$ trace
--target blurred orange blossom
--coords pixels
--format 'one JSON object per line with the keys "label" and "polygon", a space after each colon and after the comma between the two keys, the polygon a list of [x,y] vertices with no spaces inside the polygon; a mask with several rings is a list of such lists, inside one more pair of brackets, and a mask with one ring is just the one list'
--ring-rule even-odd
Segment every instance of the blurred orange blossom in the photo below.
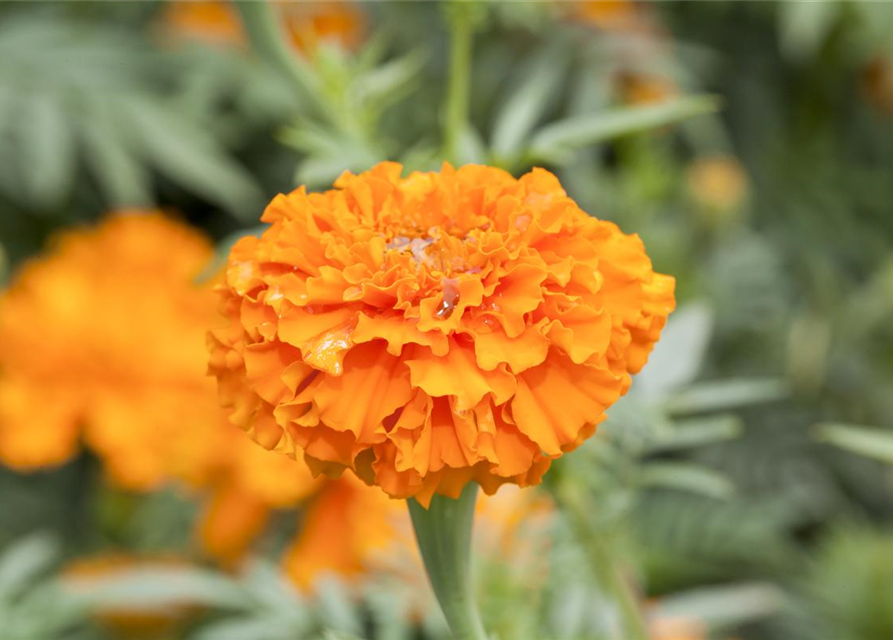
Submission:
{"label": "blurred orange blossom", "polygon": [[202,373],[201,326],[215,320],[204,293],[189,283],[213,256],[210,242],[195,232],[158,214],[125,212],[97,226],[58,235],[50,252],[25,264],[0,300],[0,460],[11,466],[24,469],[62,463],[78,452],[80,438],[103,459],[107,472],[120,487],[149,491],[171,476],[204,477],[217,462],[224,435],[209,382]]}
{"label": "blurred orange blossom", "polygon": [[[334,42],[347,49],[355,49],[362,39],[365,23],[362,11],[351,2],[338,1],[334,2],[283,2],[273,3],[285,29],[290,43],[297,50],[305,54],[312,53],[324,42]],[[237,12],[231,1],[176,1],[168,3],[162,15],[162,25],[170,33],[176,36],[206,41],[215,44],[242,44],[244,36]]]}
{"label": "blurred orange blossom", "polygon": [[518,179],[494,167],[468,166],[401,177],[401,165],[383,162],[362,175],[344,174],[329,192],[308,194],[304,187],[273,199],[261,218],[270,225],[261,237],[244,237],[232,248],[225,283],[218,286],[229,327],[210,332],[211,368],[219,380],[221,398],[233,421],[264,447],[305,459],[314,472],[338,476],[346,467],[395,498],[415,497],[425,505],[435,492],[454,497],[472,480],[492,494],[502,483],[537,484],[553,459],[583,443],[643,365],[674,304],[674,279],[654,272],[639,237],[622,234],[615,224],[588,216],[568,197],[553,174],[538,168]]}
{"label": "blurred orange blossom", "polygon": [[[197,532],[206,551],[226,565],[236,565],[263,530],[273,509],[293,507],[312,498],[310,511],[287,556],[286,568],[300,586],[309,586],[314,574],[305,568],[294,570],[295,559],[313,549],[315,570],[356,574],[369,553],[394,534],[390,518],[393,508],[385,496],[348,480],[336,483],[314,480],[305,466],[261,449],[228,423],[217,401],[214,380],[206,374],[205,333],[209,325],[221,323],[210,286],[192,284],[214,255],[210,242],[197,232],[156,212],[128,211],[110,217],[98,226],[59,234],[49,252],[23,265],[10,288],[0,296],[0,461],[23,471],[61,464],[79,452],[81,440],[98,455],[113,483],[128,490],[148,491],[174,480],[212,495]],[[330,496],[347,513],[363,508],[367,520],[345,519],[338,537],[332,536],[330,523],[313,515]]]}

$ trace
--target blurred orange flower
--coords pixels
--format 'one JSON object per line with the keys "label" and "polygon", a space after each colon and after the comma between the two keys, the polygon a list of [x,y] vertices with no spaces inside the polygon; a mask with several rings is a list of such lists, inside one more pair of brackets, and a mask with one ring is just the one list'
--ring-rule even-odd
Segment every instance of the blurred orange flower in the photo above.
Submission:
{"label": "blurred orange flower", "polygon": [[656,75],[651,75],[638,72],[622,72],[617,77],[617,87],[624,102],[631,105],[642,105],[657,104],[678,96],[680,91],[677,85],[670,79]]}
{"label": "blurred orange flower", "polygon": [[206,296],[189,284],[213,255],[210,243],[197,233],[158,214],[127,213],[113,217],[98,227],[61,234],[49,253],[24,265],[8,290],[0,296],[0,460],[13,467],[26,469],[62,463],[77,452],[81,438],[104,459],[106,469],[119,486],[142,490],[154,488],[170,476],[202,476],[217,460],[221,417],[214,408],[213,387],[202,371],[201,326],[215,320]]}
{"label": "blurred orange flower", "polygon": [[691,164],[686,173],[687,182],[690,193],[697,203],[708,210],[719,212],[726,212],[736,209],[744,202],[748,190],[748,178],[742,166],[735,157],[724,155],[702,157]]}
{"label": "blurred orange flower", "polygon": [[[305,511],[301,534],[295,538],[287,550],[284,559],[285,570],[294,583],[301,587],[310,587],[317,577],[332,574],[347,578],[365,573],[374,557],[399,539],[394,532],[398,530],[399,521],[408,519],[404,506],[379,491],[372,490],[357,479],[346,476],[338,481],[328,482]],[[411,548],[410,539],[404,536],[405,547]]]}
{"label": "blurred orange flower", "polygon": [[864,66],[861,76],[861,86],[862,94],[869,104],[880,113],[887,116],[893,116],[893,62],[889,57],[882,55],[876,55]]}
{"label": "blurred orange flower", "polygon": [[[313,52],[324,42],[334,42],[347,49],[355,49],[361,41],[365,26],[363,13],[351,2],[340,1],[336,2],[286,2],[274,3],[291,42],[295,49],[305,54]],[[175,35],[209,42],[213,44],[242,44],[244,36],[238,15],[232,3],[221,0],[213,1],[180,1],[169,2],[161,18],[167,31]]]}
{"label": "blurred orange flower", "polygon": [[572,7],[572,14],[576,19],[593,25],[599,28],[611,31],[618,31],[639,30],[643,25],[641,9],[634,0],[579,0],[566,5]]}
{"label": "blurred orange flower", "polygon": [[539,168],[519,179],[492,167],[470,166],[402,177],[400,164],[384,163],[361,175],[344,174],[330,192],[309,195],[303,187],[273,200],[261,219],[271,224],[261,237],[245,237],[232,248],[225,284],[219,287],[229,328],[210,332],[211,370],[219,379],[221,397],[233,420],[264,447],[305,459],[314,471],[337,476],[345,467],[396,498],[415,496],[424,503],[436,492],[454,496],[472,479],[492,494],[501,483],[537,484],[552,461],[591,435],[607,408],[630,387],[630,376],[642,367],[674,304],[674,279],[654,272],[639,237],[622,234],[615,224],[588,216],[567,196],[554,176]]}
{"label": "blurred orange flower", "polygon": [[[114,483],[126,489],[146,491],[173,480],[211,494],[197,533],[206,551],[224,564],[235,565],[263,531],[273,509],[294,508],[315,495],[311,513],[332,498],[346,513],[366,508],[368,522],[346,519],[339,537],[331,537],[331,523],[308,517],[296,536],[296,546],[316,539],[315,568],[355,573],[372,547],[390,534],[386,518],[393,508],[385,496],[370,489],[358,490],[355,482],[325,483],[312,478],[307,467],[260,448],[227,421],[218,403],[214,380],[206,374],[205,333],[209,325],[221,323],[211,287],[191,284],[213,255],[211,245],[201,234],[156,212],[129,212],[111,217],[97,227],[62,233],[51,251],[25,265],[8,291],[0,295],[0,461],[23,470],[62,463],[77,453],[81,439],[98,454]],[[368,533],[372,523],[377,527],[367,544],[355,541]],[[307,569],[298,576],[307,585],[313,572]]]}
{"label": "blurred orange flower", "polygon": [[705,624],[698,619],[685,617],[667,617],[654,619],[649,626],[650,636],[651,640],[706,640],[707,636],[707,629]]}

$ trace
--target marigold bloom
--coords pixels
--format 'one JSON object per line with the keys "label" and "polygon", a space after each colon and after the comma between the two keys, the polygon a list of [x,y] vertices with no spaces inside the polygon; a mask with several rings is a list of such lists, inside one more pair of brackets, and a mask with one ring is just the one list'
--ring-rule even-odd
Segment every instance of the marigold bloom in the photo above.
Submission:
{"label": "marigold bloom", "polygon": [[244,237],[232,248],[220,305],[230,326],[210,332],[211,370],[218,378],[221,398],[233,421],[263,446],[294,457],[301,453],[314,472],[335,475],[348,468],[394,497],[427,500],[436,492],[455,496],[473,479],[490,494],[502,483],[537,484],[553,459],[578,446],[604,417],[604,411],[630,386],[630,376],[642,367],[674,304],[674,279],[655,273],[638,237],[622,234],[615,224],[588,216],[567,196],[554,176],[538,168],[518,179],[496,168],[470,166],[402,177],[400,164],[384,163],[361,175],[344,174],[329,192],[309,195],[304,188],[274,198],[261,219],[271,225],[260,237]]}
{"label": "marigold bloom", "polygon": [[[353,49],[360,43],[365,26],[362,12],[351,2],[340,1],[336,2],[284,2],[275,4],[290,42],[295,49],[306,54],[315,51],[324,42],[336,42],[344,48]],[[244,39],[242,26],[235,8],[232,3],[220,0],[178,1],[169,3],[162,17],[164,26],[174,34],[222,45],[241,44]]]}
{"label": "marigold bloom", "polygon": [[[286,551],[283,560],[286,573],[295,584],[303,588],[311,587],[316,578],[328,574],[335,574],[343,578],[350,578],[364,574],[373,558],[398,540],[399,521],[407,519],[405,510],[382,493],[371,489],[355,478],[345,476],[337,481],[330,481],[310,503],[304,514],[300,533],[293,540]],[[409,546],[410,539],[406,537],[404,541]]]}
{"label": "marigold bloom", "polygon": [[[311,514],[331,496],[347,512],[366,509],[366,521],[346,519],[339,538],[329,536],[332,527],[309,516],[295,536],[294,546],[308,545],[304,540],[317,540],[315,566],[320,571],[356,573],[375,544],[393,534],[387,519],[392,509],[379,491],[357,489],[355,481],[326,482],[312,478],[307,467],[258,447],[228,422],[217,401],[214,380],[206,374],[205,334],[209,325],[220,321],[212,288],[192,283],[213,256],[210,242],[197,232],[156,212],[132,212],[111,217],[97,227],[61,233],[53,249],[25,265],[0,300],[0,461],[15,468],[30,469],[62,463],[79,451],[81,439],[99,456],[114,483],[129,490],[150,490],[174,480],[211,495],[196,533],[207,553],[226,565],[235,565],[265,528],[273,509],[294,509],[312,497]],[[285,565],[303,587],[316,575],[306,569],[296,576],[291,559]],[[368,545],[355,542],[372,528]]]}
{"label": "marigold bloom", "polygon": [[581,21],[609,31],[632,31],[642,26],[641,7],[632,0],[583,0],[564,5],[571,7],[571,12],[574,17]]}
{"label": "marigold bloom", "polygon": [[173,474],[188,478],[203,474],[217,459],[216,443],[222,430],[213,395],[213,386],[203,374],[202,327],[215,318],[207,298],[189,284],[213,256],[210,243],[197,233],[160,215],[133,212],[111,218],[98,227],[62,233],[51,252],[24,265],[10,288],[0,296],[0,460],[13,467],[26,469],[62,463],[77,452],[81,438],[99,454],[116,483],[130,489],[151,489]]}
{"label": "marigold bloom", "polygon": [[689,190],[695,201],[704,208],[717,212],[727,212],[738,208],[745,199],[748,189],[748,178],[742,166],[733,156],[717,155],[698,159],[689,166],[686,173],[686,179]]}

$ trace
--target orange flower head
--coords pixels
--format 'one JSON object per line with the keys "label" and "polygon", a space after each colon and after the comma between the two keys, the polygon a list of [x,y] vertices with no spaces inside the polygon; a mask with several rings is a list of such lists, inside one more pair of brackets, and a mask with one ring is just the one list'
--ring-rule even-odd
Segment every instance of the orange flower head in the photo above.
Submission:
{"label": "orange flower head", "polygon": [[748,188],[748,177],[742,166],[734,157],[723,155],[716,155],[698,159],[689,166],[686,173],[687,186],[695,201],[703,208],[718,213],[729,212],[739,207],[746,199]]}
{"label": "orange flower head", "polygon": [[215,402],[213,384],[204,373],[203,333],[215,316],[213,294],[203,293],[190,283],[212,257],[211,243],[196,232],[157,213],[129,212],[109,218],[97,227],[61,233],[51,251],[25,264],[0,300],[0,460],[16,468],[31,468],[62,463],[77,452],[81,438],[99,454],[116,483],[130,489],[151,489],[173,474],[194,477],[216,461],[215,443],[225,423]]}
{"label": "orange flower head", "polygon": [[[304,54],[312,54],[324,43],[333,43],[347,50],[356,49],[362,41],[365,28],[364,14],[353,3],[345,1],[325,2],[302,2],[274,2],[274,8],[290,44],[298,51]],[[237,10],[233,3],[221,0],[178,0],[168,4],[161,17],[162,27],[171,36],[203,41],[213,45],[242,45],[245,38]]]}
{"label": "orange flower head", "polygon": [[494,167],[468,166],[402,177],[400,164],[383,163],[360,175],[344,174],[329,192],[308,194],[304,187],[272,200],[261,220],[270,224],[261,237],[245,237],[232,248],[224,284],[219,286],[228,327],[210,332],[211,370],[218,378],[221,400],[234,422],[265,447],[295,457],[301,453],[314,472],[337,476],[346,468],[396,498],[416,497],[425,504],[435,492],[453,496],[474,479],[490,494],[502,483],[537,484],[553,459],[578,446],[604,417],[605,410],[630,387],[630,376],[642,367],[674,304],[674,279],[654,272],[639,237],[622,234],[615,224],[588,216],[568,197],[553,174],[538,168],[518,179]]}
{"label": "orange flower head", "polygon": [[642,21],[640,14],[641,8],[632,0],[583,0],[570,4],[572,15],[582,22],[610,31],[627,31],[634,30]]}

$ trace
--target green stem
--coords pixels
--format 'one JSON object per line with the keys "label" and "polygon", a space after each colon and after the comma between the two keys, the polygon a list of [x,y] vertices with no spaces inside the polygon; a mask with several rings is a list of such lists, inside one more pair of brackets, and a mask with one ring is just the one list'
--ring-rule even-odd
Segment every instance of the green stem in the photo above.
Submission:
{"label": "green stem", "polygon": [[555,495],[563,513],[568,519],[584,549],[599,582],[611,595],[620,612],[623,640],[649,640],[649,633],[643,618],[639,600],[631,582],[622,573],[611,552],[609,539],[610,531],[590,525],[592,514],[597,511],[576,488],[566,483],[559,483],[558,490]]}
{"label": "green stem", "polygon": [[474,12],[475,7],[463,6],[463,2],[455,2],[448,10],[451,37],[450,46],[450,60],[444,126],[444,155],[449,162],[457,163],[461,139],[467,126],[468,120],[472,51]]}
{"label": "green stem", "polygon": [[245,31],[252,48],[259,57],[291,81],[300,97],[315,109],[318,114],[325,116],[328,112],[320,100],[318,91],[314,89],[314,81],[307,67],[287,43],[281,21],[276,15],[269,2],[258,0],[237,0],[236,5]]}
{"label": "green stem", "polygon": [[419,548],[431,585],[452,632],[456,640],[488,640],[473,597],[471,567],[471,536],[478,486],[470,482],[463,490],[458,500],[439,495],[434,496],[427,510],[414,499],[408,499],[408,505]]}

